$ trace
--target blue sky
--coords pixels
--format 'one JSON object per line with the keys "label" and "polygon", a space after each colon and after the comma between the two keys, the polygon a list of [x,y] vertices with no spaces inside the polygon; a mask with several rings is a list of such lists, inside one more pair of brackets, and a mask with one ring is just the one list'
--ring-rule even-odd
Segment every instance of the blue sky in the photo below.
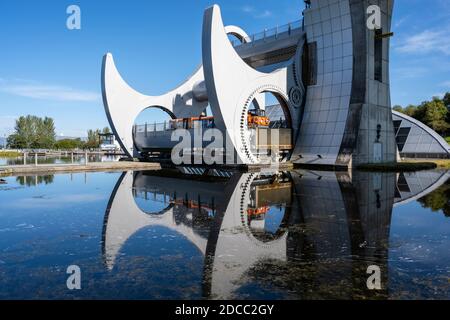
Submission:
{"label": "blue sky", "polygon": [[[129,84],[141,92],[154,95],[161,94],[182,82],[201,62],[201,39],[202,17],[205,8],[217,2],[221,7],[225,22],[243,27],[249,34],[300,19],[304,1],[298,0],[184,0],[158,1],[130,0],[125,1],[87,0],[78,1],[52,0],[30,1],[18,0],[1,0],[0,8],[0,137],[12,132],[15,118],[28,114],[54,117],[58,135],[75,136],[85,136],[87,129],[108,126],[101,100],[100,76],[102,56],[107,52],[113,53],[118,69]],[[392,43],[391,69],[392,99],[393,104],[417,103],[450,90],[450,0],[397,0],[392,30],[396,33]],[[82,16],[82,30],[71,30],[66,29],[66,8],[72,4],[80,5]]]}

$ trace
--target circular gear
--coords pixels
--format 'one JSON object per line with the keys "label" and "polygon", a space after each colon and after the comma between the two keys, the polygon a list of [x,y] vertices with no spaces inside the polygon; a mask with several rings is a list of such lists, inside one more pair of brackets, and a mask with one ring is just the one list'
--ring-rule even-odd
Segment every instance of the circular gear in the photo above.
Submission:
{"label": "circular gear", "polygon": [[296,87],[292,87],[289,93],[289,98],[292,105],[297,108],[301,107],[301,106],[303,99],[303,93],[301,89],[299,87],[295,86]]}

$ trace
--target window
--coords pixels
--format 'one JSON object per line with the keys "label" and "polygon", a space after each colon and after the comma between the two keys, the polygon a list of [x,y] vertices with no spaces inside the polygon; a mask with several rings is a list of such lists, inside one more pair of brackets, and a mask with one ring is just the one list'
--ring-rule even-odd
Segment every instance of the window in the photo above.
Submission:
{"label": "window", "polygon": [[375,36],[374,55],[374,79],[381,82],[383,81],[382,64],[383,46],[382,29],[377,29],[375,32]]}
{"label": "window", "polygon": [[317,67],[318,69],[317,62],[317,42],[313,42],[311,43],[307,43],[304,49],[303,62],[303,67],[302,71],[303,75],[303,81],[306,86],[317,85]]}
{"label": "window", "polygon": [[400,128],[397,135],[397,143],[399,151],[402,152],[405,145],[408,137],[411,130],[411,128]]}
{"label": "window", "polygon": [[393,121],[395,133],[395,135],[397,135],[401,125],[402,121],[400,120],[397,120]]}
{"label": "window", "polygon": [[408,184],[404,174],[402,173],[400,173],[397,184],[398,189],[400,192],[404,192],[408,193],[411,192],[411,191]]}

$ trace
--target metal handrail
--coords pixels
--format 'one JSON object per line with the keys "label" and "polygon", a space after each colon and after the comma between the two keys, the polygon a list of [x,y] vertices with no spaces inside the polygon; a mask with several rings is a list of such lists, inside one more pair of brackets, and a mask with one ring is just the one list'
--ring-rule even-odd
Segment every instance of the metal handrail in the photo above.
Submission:
{"label": "metal handrail", "polygon": [[[277,26],[273,28],[269,29],[265,29],[264,31],[245,37],[243,42],[253,42],[261,40],[265,40],[273,37],[278,38],[279,35],[287,33],[290,34],[294,30],[303,29],[303,19],[298,20],[281,26]],[[237,40],[230,40],[234,48],[243,44],[242,42],[236,39]]]}
{"label": "metal handrail", "polygon": [[[153,132],[162,132],[174,130],[179,129],[186,129],[185,126],[186,123],[183,121],[166,121],[162,123],[148,123],[141,125],[135,125],[133,129],[133,133],[137,134],[138,133],[143,133],[145,134]],[[213,128],[215,127],[214,122],[210,123],[202,122],[202,128]]]}

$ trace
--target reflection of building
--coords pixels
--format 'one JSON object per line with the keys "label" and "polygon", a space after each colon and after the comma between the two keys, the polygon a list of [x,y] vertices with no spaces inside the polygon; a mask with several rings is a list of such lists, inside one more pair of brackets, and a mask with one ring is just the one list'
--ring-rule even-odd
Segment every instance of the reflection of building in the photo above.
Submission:
{"label": "reflection of building", "polygon": [[440,171],[418,171],[420,172],[402,173],[398,174],[397,185],[395,196],[395,202],[394,206],[400,206],[419,199],[431,193],[446,183],[450,177],[450,172]]}
{"label": "reflection of building", "polygon": [[[249,36],[237,26],[224,26],[219,6],[208,7],[204,12],[202,43],[202,65],[188,80],[172,91],[162,96],[147,96],[133,90],[122,78],[116,68],[111,53],[104,57],[102,75],[103,99],[109,122],[124,151],[130,156],[139,155],[138,151],[151,154],[153,148],[159,152],[172,149],[175,144],[170,138],[173,132],[173,123],[132,127],[141,110],[152,107],[164,110],[174,119],[184,119],[180,123],[199,118],[209,105],[214,117],[214,127],[221,131],[225,141],[213,147],[218,151],[225,147],[228,154],[235,156],[238,163],[257,164],[268,158],[277,161],[291,160],[296,162],[350,167],[354,164],[395,161],[396,153],[390,104],[389,69],[389,34],[394,1],[383,0],[376,2],[380,7],[381,29],[374,31],[366,27],[367,9],[373,2],[368,0],[355,1],[345,0],[335,1],[315,0],[303,11],[304,20]],[[282,119],[276,118],[267,122],[263,115],[266,104],[265,94],[273,94],[282,109]],[[196,151],[205,146],[196,144]],[[191,135],[196,130],[189,127]],[[232,43],[229,37],[237,38]],[[249,120],[256,117],[257,121]]]}
{"label": "reflection of building", "polygon": [[[118,182],[109,202],[103,233],[103,250],[105,262],[109,269],[114,269],[121,250],[132,235],[145,228],[163,226],[182,235],[199,250],[204,257],[203,274],[203,295],[208,298],[237,298],[248,281],[270,282],[272,286],[288,289],[296,298],[324,298],[357,299],[362,297],[387,298],[389,236],[393,203],[404,204],[411,198],[433,189],[433,184],[439,184],[444,177],[428,173],[402,175],[386,174],[354,173],[352,178],[346,173],[316,172],[306,171],[253,173],[235,173],[197,168],[183,168],[181,172],[171,171],[140,173],[124,173]],[[367,269],[371,264],[381,267],[383,290],[374,293],[366,289]],[[409,185],[409,194],[404,192]]]}

